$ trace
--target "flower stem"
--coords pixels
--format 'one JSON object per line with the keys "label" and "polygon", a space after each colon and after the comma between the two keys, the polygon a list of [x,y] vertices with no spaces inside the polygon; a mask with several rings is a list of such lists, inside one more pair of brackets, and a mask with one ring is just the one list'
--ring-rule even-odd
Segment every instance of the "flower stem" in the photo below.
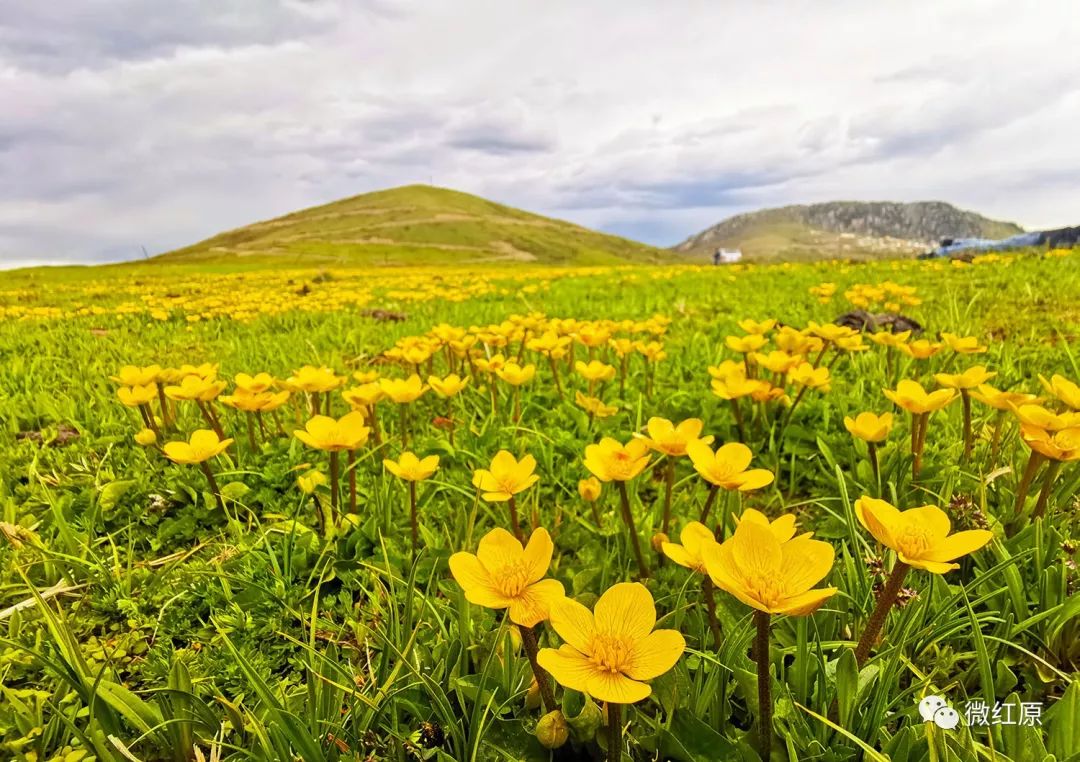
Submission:
{"label": "flower stem", "polygon": [[1044,475],[1043,485],[1036,504],[1032,514],[1032,518],[1038,518],[1044,515],[1047,504],[1052,487],[1061,466],[1061,461],[1051,460],[1048,465]]}
{"label": "flower stem", "polygon": [[332,521],[336,522],[337,517],[339,510],[339,474],[338,451],[330,451],[329,456],[330,484],[331,494],[331,506],[333,518]]}
{"label": "flower stem", "polygon": [[667,534],[670,525],[672,500],[675,478],[675,460],[669,456],[665,465],[665,493],[661,532]]}
{"label": "flower stem", "polygon": [[768,761],[771,755],[772,735],[772,704],[769,668],[770,664],[769,649],[769,637],[770,615],[766,612],[754,609],[753,614],[756,631],[754,646],[754,655],[757,665],[758,701],[759,714],[758,718],[759,752],[763,760]]}
{"label": "flower stem", "polygon": [[744,426],[742,412],[738,404],[738,400],[733,398],[730,402],[732,409],[740,442],[746,442],[746,434]]}
{"label": "flower stem", "polygon": [[717,652],[722,648],[722,639],[720,627],[717,615],[715,597],[715,587],[710,577],[706,574],[703,581],[703,588],[702,592],[705,599],[709,627],[712,635],[714,648]]}
{"label": "flower stem", "polygon": [[997,466],[999,457],[1003,425],[1006,413],[1002,410],[997,412],[995,418],[991,441],[991,451],[990,455],[991,459],[990,468],[991,471],[995,470]]}
{"label": "flower stem", "polygon": [[417,504],[417,495],[416,482],[409,480],[410,518],[412,548],[413,558],[415,558],[419,546]]}
{"label": "flower stem", "polygon": [[402,443],[403,448],[408,448],[408,441],[409,437],[408,426],[408,418],[407,407],[404,403],[400,405],[400,420]]}
{"label": "flower stem", "polygon": [[608,702],[607,707],[608,731],[608,762],[621,762],[622,754],[622,734],[621,705]]}
{"label": "flower stem", "polygon": [[558,708],[549,676],[545,670],[539,665],[538,658],[539,645],[535,629],[531,627],[520,626],[519,629],[521,634],[523,646],[529,661],[540,692],[545,712],[551,712]]}
{"label": "flower stem", "polygon": [[222,440],[226,438],[220,424],[210,410],[207,403],[197,399],[197,404],[204,418],[213,431],[217,434],[218,438]]}
{"label": "flower stem", "polygon": [[204,461],[199,464],[207,480],[209,486],[216,500],[217,506],[225,514],[225,508],[222,496],[217,482],[212,470],[207,462]]}
{"label": "flower stem", "polygon": [[1014,512],[1018,516],[1022,513],[1024,504],[1026,500],[1030,486],[1042,461],[1042,455],[1032,449],[1026,466],[1017,489]]}
{"label": "flower stem", "polygon": [[872,442],[868,442],[868,456],[871,466],[874,479],[878,494],[880,494],[881,489],[880,482],[881,484],[879,462],[876,443]]}
{"label": "flower stem", "polygon": [[550,355],[548,355],[549,362],[555,386],[561,400],[565,400],[565,396],[557,368],[555,359]]}
{"label": "flower stem", "polygon": [[371,424],[372,434],[376,447],[381,447],[383,443],[380,429],[376,412],[376,408],[374,404],[367,407],[368,416]]}
{"label": "flower stem", "polygon": [[355,451],[349,449],[347,457],[347,464],[350,500],[349,505],[349,510],[351,514],[357,514],[357,487]]}
{"label": "flower stem", "polygon": [[961,389],[961,394],[963,413],[963,462],[966,463],[970,461],[973,448],[973,442],[972,419],[971,400],[967,389]]}
{"label": "flower stem", "polygon": [[512,530],[515,537],[519,542],[524,542],[520,526],[515,498],[512,494],[508,501]]}
{"label": "flower stem", "polygon": [[709,515],[718,493],[719,489],[717,485],[710,484],[708,494],[705,502],[703,506],[700,518],[700,523],[704,524],[708,521]]}
{"label": "flower stem", "polygon": [[857,664],[860,668],[865,664],[883,626],[889,611],[895,602],[907,573],[910,568],[907,564],[897,560],[883,590],[878,597],[875,607],[868,620],[855,650],[855,656]]}
{"label": "flower stem", "polygon": [[630,533],[632,546],[639,570],[639,576],[643,579],[649,578],[649,570],[643,555],[630,506],[626,485],[624,481],[617,481],[620,497],[620,503],[623,519]]}

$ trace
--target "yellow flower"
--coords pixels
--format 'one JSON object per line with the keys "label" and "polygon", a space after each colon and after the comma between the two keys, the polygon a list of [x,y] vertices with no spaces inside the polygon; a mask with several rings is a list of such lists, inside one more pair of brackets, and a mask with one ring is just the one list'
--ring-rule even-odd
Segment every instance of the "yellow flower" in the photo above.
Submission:
{"label": "yellow flower", "polygon": [[157,385],[152,383],[147,385],[129,387],[123,386],[117,390],[118,397],[122,404],[129,407],[137,407],[141,405],[148,404],[157,397]]}
{"label": "yellow flower", "polygon": [[220,398],[223,403],[233,408],[247,412],[266,412],[274,410],[282,406],[290,396],[290,392],[286,390],[279,392],[266,391],[255,393],[244,391],[240,387],[237,394],[224,396]]}
{"label": "yellow flower", "polygon": [[1019,392],[1002,391],[988,384],[979,384],[976,391],[969,392],[971,397],[995,409],[1004,411],[1020,405],[1038,403],[1039,399],[1036,395]]}
{"label": "yellow flower", "polygon": [[763,347],[769,341],[765,336],[758,334],[752,334],[742,337],[731,335],[726,337],[725,342],[727,347],[736,352],[744,354],[755,352]]}
{"label": "yellow flower", "polygon": [[138,444],[144,447],[151,446],[157,443],[157,436],[156,432],[150,429],[143,429],[134,435],[134,441]]}
{"label": "yellow flower", "polygon": [[188,442],[183,441],[171,442],[164,445],[164,454],[175,463],[182,464],[197,464],[202,463],[221,454],[235,441],[230,438],[221,440],[214,431],[201,429],[194,432]]}
{"label": "yellow flower", "polygon": [[947,388],[968,390],[974,388],[996,376],[995,372],[989,372],[983,365],[976,365],[958,374],[936,373],[935,378],[940,385]]}
{"label": "yellow flower", "polygon": [[940,574],[959,567],[953,560],[982,548],[993,538],[992,532],[985,530],[969,530],[950,535],[951,525],[948,515],[937,506],[929,505],[902,511],[883,500],[862,496],[855,504],[855,511],[859,521],[878,541],[895,552],[900,561],[913,567]]}
{"label": "yellow flower", "polygon": [[200,401],[205,402],[213,400],[224,390],[227,385],[225,381],[217,381],[212,378],[205,378],[201,376],[192,374],[184,377],[179,384],[165,387],[165,394],[171,399],[178,401]]}
{"label": "yellow flower", "polygon": [[422,383],[418,374],[412,374],[408,379],[389,379],[385,378],[378,381],[380,388],[384,395],[396,403],[403,404],[411,403],[420,397],[429,388]]}
{"label": "yellow flower", "polygon": [[327,482],[327,478],[323,473],[317,470],[311,470],[297,478],[297,482],[298,486],[303,493],[309,495],[313,494],[319,486],[324,486]]}
{"label": "yellow flower", "polygon": [[793,355],[781,350],[775,350],[767,354],[756,352],[750,354],[753,362],[773,373],[784,374],[801,363],[804,359],[799,355]]}
{"label": "yellow flower", "polygon": [[827,342],[836,342],[842,339],[846,339],[858,335],[857,331],[851,327],[838,325],[830,323],[824,324],[819,324],[813,321],[809,321],[806,332]]}
{"label": "yellow flower", "polygon": [[980,345],[977,337],[962,337],[954,334],[942,332],[941,337],[946,344],[955,352],[962,354],[969,354],[982,353],[988,350],[986,346]]}
{"label": "yellow flower", "polygon": [[1047,392],[1055,397],[1071,409],[1076,410],[1080,410],[1080,386],[1059,374],[1055,374],[1049,381],[1040,375],[1040,381]]}
{"label": "yellow flower", "polygon": [[871,334],[869,339],[880,346],[897,347],[906,343],[912,334],[912,330],[908,330],[898,333],[894,333],[887,331],[883,331]]}
{"label": "yellow flower", "polygon": [[819,338],[808,335],[790,326],[782,326],[772,338],[778,348],[791,354],[804,355],[820,352],[825,343]]}
{"label": "yellow flower", "polygon": [[182,381],[187,376],[194,375],[206,380],[213,380],[217,378],[218,365],[211,363],[204,363],[197,366],[190,364],[184,364],[179,368],[170,368],[162,369],[158,380],[162,382],[174,383]]}
{"label": "yellow flower", "polygon": [[619,481],[628,481],[636,477],[649,464],[648,445],[640,439],[632,439],[624,445],[609,437],[603,437],[600,443],[587,446],[585,450],[584,466],[602,482]]}
{"label": "yellow flower", "polygon": [[633,346],[637,352],[644,356],[646,360],[653,362],[658,362],[664,360],[667,356],[662,343],[655,341],[646,342],[640,341],[636,341]]}
{"label": "yellow flower", "polygon": [[342,392],[342,398],[354,408],[365,407],[369,407],[384,399],[386,395],[378,382],[372,381],[360,385],[346,390]]}
{"label": "yellow flower", "polygon": [[577,373],[590,382],[605,382],[614,378],[616,371],[615,367],[601,362],[597,360],[593,360],[588,363],[581,361],[575,362],[575,369]]}
{"label": "yellow flower", "polygon": [[775,326],[777,321],[774,319],[767,319],[759,322],[752,319],[745,319],[738,322],[738,327],[747,334],[755,335],[756,334],[765,334],[772,330]]}
{"label": "yellow flower", "polygon": [[884,389],[884,394],[898,406],[914,414],[921,414],[933,412],[942,409],[957,398],[958,394],[955,390],[943,389],[928,393],[918,382],[911,380],[901,380],[898,384],[896,390]]}
{"label": "yellow flower", "polygon": [[805,616],[812,613],[837,591],[836,587],[814,588],[833,569],[834,549],[830,544],[804,536],[782,542],[770,527],[762,525],[756,521],[744,519],[738,524],[732,538],[706,551],[706,568],[714,584],[752,608],[771,614],[784,614],[792,616]]}
{"label": "yellow flower", "polygon": [[830,373],[828,367],[823,366],[815,368],[809,362],[803,362],[788,372],[788,380],[798,386],[824,391],[828,391],[830,387]]}
{"label": "yellow flower", "polygon": [[428,377],[427,381],[432,390],[439,396],[443,398],[449,398],[455,396],[465,389],[471,378],[467,376],[463,378],[456,374],[451,374],[442,379],[433,375]]}
{"label": "yellow flower", "polygon": [[618,412],[618,408],[615,406],[608,405],[598,398],[586,395],[579,390],[575,391],[575,400],[576,404],[594,417],[598,419],[609,417]]}
{"label": "yellow flower", "polygon": [[482,498],[489,502],[507,501],[513,496],[525,490],[537,482],[539,478],[535,473],[536,459],[527,454],[519,462],[509,451],[501,450],[492,459],[489,469],[478,469],[474,472],[473,483],[482,493]]}
{"label": "yellow flower", "polygon": [[602,488],[601,482],[594,476],[588,478],[579,480],[578,487],[578,491],[581,498],[587,502],[595,502],[600,496]]}
{"label": "yellow flower", "polygon": [[1025,404],[1011,407],[1021,423],[1050,431],[1059,431],[1064,429],[1080,427],[1080,413],[1072,412],[1056,413],[1036,404]]}
{"label": "yellow flower", "polygon": [[651,449],[666,455],[674,457],[680,457],[686,455],[688,445],[701,441],[707,444],[713,442],[713,436],[708,436],[703,438],[700,436],[703,426],[703,421],[696,418],[685,419],[676,426],[669,420],[658,417],[651,417],[647,423],[647,436],[635,434],[649,445]]}
{"label": "yellow flower", "polygon": [[744,363],[729,359],[727,359],[721,362],[719,366],[708,366],[708,372],[713,379],[724,381],[735,379],[745,380],[746,369]]}
{"label": "yellow flower", "polygon": [[364,425],[365,419],[361,412],[352,412],[336,420],[330,417],[319,415],[310,419],[303,430],[295,430],[293,434],[305,444],[312,448],[331,452],[357,449],[366,443],[371,430]]}
{"label": "yellow flower", "polygon": [[262,372],[254,376],[244,373],[240,373],[235,376],[235,383],[238,390],[252,394],[258,394],[267,391],[274,385],[275,381],[273,377],[268,373]]}
{"label": "yellow flower", "polygon": [[564,587],[557,580],[545,579],[553,552],[553,544],[547,531],[541,527],[534,531],[525,547],[504,529],[495,528],[481,539],[476,554],[461,552],[453,554],[449,561],[451,573],[464,592],[469,602],[491,609],[509,609],[510,620],[521,627],[532,627],[548,618],[552,604],[564,598]]}
{"label": "yellow flower", "polygon": [[679,565],[699,573],[707,574],[704,555],[707,548],[717,544],[713,532],[703,524],[693,520],[687,524],[680,533],[681,545],[669,542],[662,542],[661,547],[663,553],[671,560]]}
{"label": "yellow flower", "polygon": [[859,413],[856,418],[844,417],[844,424],[847,430],[855,437],[873,443],[884,441],[887,437],[893,425],[893,417],[891,413],[885,413],[879,416],[871,412]]}
{"label": "yellow flower", "polygon": [[[752,508],[746,508],[741,516],[735,516],[735,523],[750,522],[768,528],[781,543],[787,542],[794,537],[796,528],[796,516],[792,514],[785,514],[771,521],[763,513]],[[811,537],[813,532],[808,532],[801,536]]]}
{"label": "yellow flower", "polygon": [[898,348],[905,354],[915,359],[927,359],[943,349],[945,345],[938,343],[933,343],[925,339],[919,339],[911,342],[898,345]]}
{"label": "yellow flower", "polygon": [[394,475],[403,480],[417,482],[423,481],[431,477],[438,468],[440,459],[438,455],[430,455],[420,460],[414,453],[407,451],[402,453],[397,462],[387,458],[383,460],[384,467]]}
{"label": "yellow flower", "polygon": [[332,369],[324,367],[303,366],[283,383],[289,390],[294,391],[313,393],[319,393],[331,391],[345,383],[346,379],[342,377],[338,377]]}
{"label": "yellow flower", "polygon": [[143,367],[128,365],[122,367],[116,376],[109,377],[115,382],[123,386],[131,387],[153,385],[158,381],[162,371],[161,367],[155,364]]}
{"label": "yellow flower", "polygon": [[728,490],[749,491],[761,488],[771,484],[774,478],[773,473],[766,469],[748,469],[753,456],[751,451],[746,445],[736,442],[724,444],[714,452],[708,444],[700,442],[688,447],[688,454],[696,471],[709,483]]}
{"label": "yellow flower", "polygon": [[370,370],[366,371],[358,370],[353,373],[353,379],[360,384],[369,384],[377,381],[380,375],[378,370]]}
{"label": "yellow flower", "polygon": [[1066,462],[1080,460],[1080,428],[1066,428],[1053,432],[1031,425],[1024,424],[1021,428],[1021,436],[1025,443],[1033,450],[1050,459],[1061,462]]}
{"label": "yellow flower", "polygon": [[869,347],[863,343],[861,334],[857,334],[849,337],[843,337],[838,339],[833,343],[840,349],[849,352],[868,351]]}
{"label": "yellow flower", "polygon": [[565,597],[551,606],[550,624],[565,643],[558,649],[540,649],[538,663],[558,682],[566,688],[583,692],[595,700],[618,704],[634,703],[649,696],[652,688],[643,682],[658,677],[671,669],[685,650],[685,640],[677,630],[655,630],[656,612],[652,596],[641,583],[619,583],[611,587],[598,599],[592,612],[576,601]]}
{"label": "yellow flower", "polygon": [[748,379],[743,376],[733,375],[724,380],[714,378],[711,383],[711,389],[713,394],[721,399],[732,400],[748,396],[771,391],[772,387],[769,382],[758,379]]}
{"label": "yellow flower", "polygon": [[520,386],[525,384],[532,380],[535,376],[536,368],[534,364],[527,364],[521,367],[517,362],[509,361],[501,368],[496,371],[497,376],[505,382],[513,386]]}

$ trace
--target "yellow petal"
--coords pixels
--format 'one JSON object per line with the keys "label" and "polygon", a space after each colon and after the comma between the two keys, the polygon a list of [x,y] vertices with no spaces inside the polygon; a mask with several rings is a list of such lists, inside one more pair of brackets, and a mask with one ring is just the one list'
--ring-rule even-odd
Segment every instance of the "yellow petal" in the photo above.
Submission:
{"label": "yellow petal", "polygon": [[893,527],[897,527],[900,522],[900,511],[886,501],[864,496],[855,502],[854,509],[857,517],[862,525],[880,542],[887,547],[894,548],[896,544],[893,535]]}
{"label": "yellow petal", "polygon": [[514,598],[509,608],[510,619],[516,624],[526,627],[532,627],[549,618],[551,606],[556,601],[560,600],[564,597],[565,592],[562,584],[555,579],[544,579],[530,586],[519,595]]}
{"label": "yellow petal", "polygon": [[833,546],[826,542],[805,538],[798,538],[785,543],[781,546],[782,558],[780,578],[787,596],[799,595],[809,590],[831,571],[835,555]]}
{"label": "yellow petal", "polygon": [[664,542],[661,547],[664,554],[672,561],[678,565],[688,568],[694,568],[693,562],[683,545],[668,542]]}
{"label": "yellow petal", "polygon": [[582,604],[570,598],[565,598],[552,604],[550,614],[550,624],[559,636],[568,644],[579,651],[587,652],[592,638],[596,631],[595,621],[592,612]]}
{"label": "yellow petal", "polygon": [[734,518],[737,527],[741,522],[746,521],[764,526],[769,526],[770,522],[766,515],[756,509],[750,508],[746,508],[741,515]]}
{"label": "yellow petal", "polygon": [[650,695],[651,689],[648,685],[630,679],[619,673],[597,672],[589,677],[585,691],[596,700],[620,704],[631,704],[642,700]]}
{"label": "yellow petal", "polygon": [[737,476],[735,480],[738,485],[739,492],[746,492],[762,488],[770,484],[774,481],[774,474],[770,471],[766,469],[752,469]]}
{"label": "yellow petal", "polygon": [[715,459],[717,463],[726,464],[730,467],[732,472],[744,471],[750,465],[753,456],[751,449],[744,444],[737,442],[731,442],[720,447],[715,454]]}
{"label": "yellow petal", "polygon": [[769,528],[752,523],[744,522],[737,527],[733,536],[729,540],[731,551],[731,559],[736,569],[740,570],[744,576],[755,575],[774,575],[779,572],[783,556],[780,543]]}
{"label": "yellow petal", "polygon": [[539,527],[532,534],[524,550],[523,559],[527,570],[527,580],[530,584],[542,579],[547,573],[553,553],[553,543],[546,529]]}
{"label": "yellow petal", "polygon": [[449,560],[449,564],[452,575],[459,585],[466,590],[481,587],[491,587],[491,577],[475,555],[465,552],[459,552],[453,554]]}
{"label": "yellow petal", "polygon": [[315,449],[321,449],[321,443],[319,442],[307,432],[298,429],[293,432],[295,437],[301,441],[306,445]]}
{"label": "yellow petal", "polygon": [[625,636],[631,639],[643,638],[655,627],[656,613],[653,599],[647,588],[639,583],[619,583],[610,587],[599,599],[594,607],[594,617],[597,630],[608,634]]}
{"label": "yellow petal", "polygon": [[681,633],[675,630],[666,629],[653,631],[645,638],[636,642],[632,650],[630,663],[624,670],[627,676],[636,680],[649,680],[665,673],[673,667],[685,650],[685,641]]}
{"label": "yellow petal", "polygon": [[776,538],[782,543],[789,541],[794,536],[796,529],[796,516],[793,514],[784,514],[776,519],[770,524],[770,528]]}
{"label": "yellow petal", "polygon": [[902,553],[898,553],[898,558],[912,567],[937,574],[944,574],[952,570],[959,568],[959,564],[954,563],[931,561],[923,559],[912,559],[908,558]]}
{"label": "yellow petal", "polygon": [[901,513],[901,521],[910,522],[918,526],[927,528],[935,538],[946,538],[951,528],[951,523],[947,514],[936,506],[928,505],[909,509]]}
{"label": "yellow petal", "polygon": [[556,682],[568,689],[585,692],[590,678],[599,671],[596,666],[585,656],[568,645],[563,645],[557,650],[549,648],[541,649],[538,654],[538,662],[542,668],[548,672]]}
{"label": "yellow petal", "polygon": [[707,527],[699,522],[694,521],[687,524],[680,533],[680,537],[682,544],[690,556],[695,557],[699,557],[703,546],[715,542],[715,538],[712,531]]}
{"label": "yellow petal", "polygon": [[500,527],[492,530],[480,540],[476,556],[486,569],[493,571],[500,569],[509,564],[517,562],[521,559],[523,552],[521,544],[510,532]]}
{"label": "yellow petal", "polygon": [[969,530],[956,533],[946,538],[936,545],[923,555],[923,560],[935,562],[948,562],[973,552],[983,547],[990,542],[993,537],[993,532],[986,530]]}
{"label": "yellow petal", "polygon": [[799,595],[793,596],[784,600],[781,606],[775,609],[773,613],[786,614],[792,616],[805,616],[812,613],[837,592],[837,588],[829,587],[806,591]]}
{"label": "yellow petal", "polygon": [[172,442],[165,444],[163,449],[166,456],[171,460],[177,463],[184,464],[193,463],[193,452],[191,446],[185,442]]}

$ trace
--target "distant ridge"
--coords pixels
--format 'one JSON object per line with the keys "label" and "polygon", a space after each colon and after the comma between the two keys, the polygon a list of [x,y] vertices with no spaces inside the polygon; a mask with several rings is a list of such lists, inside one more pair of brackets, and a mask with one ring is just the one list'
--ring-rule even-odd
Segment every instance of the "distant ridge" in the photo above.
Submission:
{"label": "distant ridge", "polygon": [[940,201],[914,202],[910,203],[837,201],[807,205],[795,205],[762,210],[733,216],[683,241],[673,249],[684,254],[709,255],[718,247],[741,249],[747,260],[802,260],[832,258],[867,259],[912,254],[924,251],[944,238],[972,237],[1003,238],[1024,231],[1017,224],[993,220]]}
{"label": "distant ridge", "polygon": [[507,263],[527,262],[574,265],[662,262],[677,259],[670,251],[512,208],[467,193],[425,185],[411,185],[355,196],[225,232],[204,241],[154,258],[155,263],[260,261],[306,265],[337,264],[368,264],[373,265]]}

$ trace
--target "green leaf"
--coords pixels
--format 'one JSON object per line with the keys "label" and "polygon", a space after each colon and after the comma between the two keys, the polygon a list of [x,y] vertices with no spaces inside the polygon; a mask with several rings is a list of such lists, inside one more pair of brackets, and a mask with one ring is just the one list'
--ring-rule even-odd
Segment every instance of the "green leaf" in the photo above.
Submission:
{"label": "green leaf", "polygon": [[110,483],[101,488],[98,500],[98,504],[103,511],[111,511],[122,497],[136,484],[136,480],[117,480]]}
{"label": "green leaf", "polygon": [[709,762],[720,759],[735,760],[741,757],[737,746],[686,710],[679,709],[673,714],[670,728],[661,729],[659,749],[661,758],[675,760],[679,762]]}

